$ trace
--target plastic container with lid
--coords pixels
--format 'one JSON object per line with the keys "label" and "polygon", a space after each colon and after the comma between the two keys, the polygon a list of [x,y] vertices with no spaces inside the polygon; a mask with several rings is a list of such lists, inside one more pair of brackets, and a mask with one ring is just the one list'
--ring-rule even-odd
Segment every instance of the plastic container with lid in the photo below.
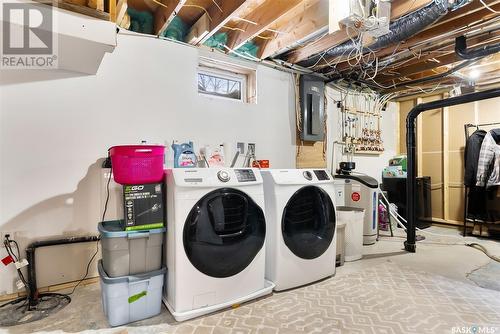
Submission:
{"label": "plastic container with lid", "polygon": [[128,231],[123,231],[123,221],[117,220],[103,222],[98,224],[98,229],[101,236],[102,256],[102,262],[103,268],[109,277],[116,277],[148,272],[160,269],[162,257],[162,247],[166,228],[161,228],[148,230]]}
{"label": "plastic container with lid", "polygon": [[99,270],[103,309],[108,321],[111,326],[118,326],[155,316],[161,312],[162,293],[166,270],[166,268],[143,274],[132,275],[112,278],[107,274],[103,268],[102,261],[98,262],[98,272]]}

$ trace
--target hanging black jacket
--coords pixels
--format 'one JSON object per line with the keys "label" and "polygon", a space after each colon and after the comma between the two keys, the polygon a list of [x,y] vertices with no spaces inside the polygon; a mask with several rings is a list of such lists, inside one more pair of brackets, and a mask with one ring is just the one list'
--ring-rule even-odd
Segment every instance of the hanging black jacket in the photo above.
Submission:
{"label": "hanging black jacket", "polygon": [[470,136],[466,143],[464,155],[465,170],[464,175],[464,185],[470,187],[475,186],[477,178],[478,162],[482,144],[487,132],[483,130],[477,130]]}

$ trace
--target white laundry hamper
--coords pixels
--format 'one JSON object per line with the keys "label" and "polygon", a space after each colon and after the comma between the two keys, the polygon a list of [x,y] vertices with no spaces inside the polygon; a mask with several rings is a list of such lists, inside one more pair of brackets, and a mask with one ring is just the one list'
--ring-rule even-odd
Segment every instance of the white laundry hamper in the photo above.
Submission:
{"label": "white laundry hamper", "polygon": [[348,207],[336,207],[338,224],[345,224],[345,261],[349,262],[361,259],[363,251],[363,231],[365,210],[360,208]]}

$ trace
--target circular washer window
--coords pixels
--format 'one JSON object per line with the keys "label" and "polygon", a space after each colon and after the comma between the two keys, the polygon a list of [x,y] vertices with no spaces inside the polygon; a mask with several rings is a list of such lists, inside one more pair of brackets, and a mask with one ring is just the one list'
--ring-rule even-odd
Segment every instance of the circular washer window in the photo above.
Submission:
{"label": "circular washer window", "polygon": [[312,186],[307,186],[297,191],[290,199],[284,209],[282,219],[282,232],[285,244],[296,256],[305,259],[313,259],[322,255],[329,247],[334,238],[336,220],[334,207],[329,195],[323,189]]}
{"label": "circular washer window", "polygon": [[183,241],[186,254],[193,266],[206,275],[219,278],[229,277],[237,274],[242,271],[250,264],[261,249],[265,240],[265,218],[262,209],[246,194],[236,189],[224,188],[209,193],[199,200],[189,213],[184,226],[183,235]]}

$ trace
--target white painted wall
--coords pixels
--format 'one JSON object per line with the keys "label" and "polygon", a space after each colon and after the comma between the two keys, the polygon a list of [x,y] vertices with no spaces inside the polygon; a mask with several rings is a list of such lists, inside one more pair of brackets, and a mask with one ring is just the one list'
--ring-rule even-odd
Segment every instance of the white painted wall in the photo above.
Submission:
{"label": "white painted wall", "polygon": [[[100,220],[101,182],[100,158],[105,157],[108,147],[119,144],[136,143],[143,139],[162,144],[177,139],[182,141],[190,139],[199,144],[235,143],[239,141],[256,143],[258,158],[269,159],[274,168],[293,168],[295,164],[294,90],[291,74],[261,66],[257,66],[258,104],[246,104],[198,95],[196,78],[199,50],[194,48],[152,38],[124,35],[118,35],[118,46],[113,53],[106,55],[97,74],[91,76],[67,72],[41,71],[2,72],[0,82],[0,147],[1,153],[0,176],[0,231],[14,232],[23,249],[30,241],[66,235],[96,234],[96,223]],[[55,247],[39,251],[37,270],[39,286],[43,286],[79,279],[95,246],[89,244],[69,247]],[[13,292],[15,272],[12,265],[7,268],[1,266],[0,271],[0,294]],[[0,259],[6,251],[0,247]],[[120,210],[110,209],[116,214]]]}
{"label": "white painted wall", "polygon": [[[194,140],[196,144],[234,143],[240,141],[257,143],[257,158],[270,159],[273,168],[295,168],[295,121],[293,80],[289,74],[261,66],[257,67],[258,103],[254,105],[199,96],[197,92],[196,71],[200,50],[152,38],[124,35],[119,35],[117,47],[113,53],[105,56],[97,74],[90,76],[71,72],[39,71],[0,72],[0,232],[12,232],[23,248],[31,241],[58,237],[64,235],[94,234],[100,217],[103,192],[103,171],[100,167],[101,160],[112,145],[138,142],[143,139],[162,144],[173,140]],[[39,251],[37,257],[38,286],[45,286],[79,279],[83,274],[87,262],[96,245],[82,244],[73,246],[45,248]],[[396,152],[396,114],[392,106],[384,116],[383,127],[386,152],[380,157],[356,157],[359,171],[378,177],[382,168]],[[15,272],[12,266],[0,268],[0,295],[15,292]],[[338,112],[330,102],[328,111],[330,142],[340,136],[335,126]],[[107,218],[120,216],[120,208],[112,204]],[[0,257],[5,256],[5,250],[0,247]],[[95,268],[90,275],[95,276]]]}
{"label": "white painted wall", "polygon": [[[389,160],[397,154],[398,148],[398,107],[397,103],[389,103],[387,110],[383,112],[381,125],[382,135],[385,151],[379,156],[356,154],[353,161],[356,162],[356,172],[367,174],[381,182],[382,178],[382,171],[388,164]],[[336,141],[342,141],[341,134],[341,127],[339,122],[340,114],[340,110],[334,100],[340,100],[340,93],[327,86],[328,108],[328,133],[329,143]],[[346,157],[342,152],[342,147],[339,145],[335,145],[335,160],[334,165],[337,169],[340,161],[345,161]],[[328,167],[332,168],[332,149],[333,145],[328,145]]]}

